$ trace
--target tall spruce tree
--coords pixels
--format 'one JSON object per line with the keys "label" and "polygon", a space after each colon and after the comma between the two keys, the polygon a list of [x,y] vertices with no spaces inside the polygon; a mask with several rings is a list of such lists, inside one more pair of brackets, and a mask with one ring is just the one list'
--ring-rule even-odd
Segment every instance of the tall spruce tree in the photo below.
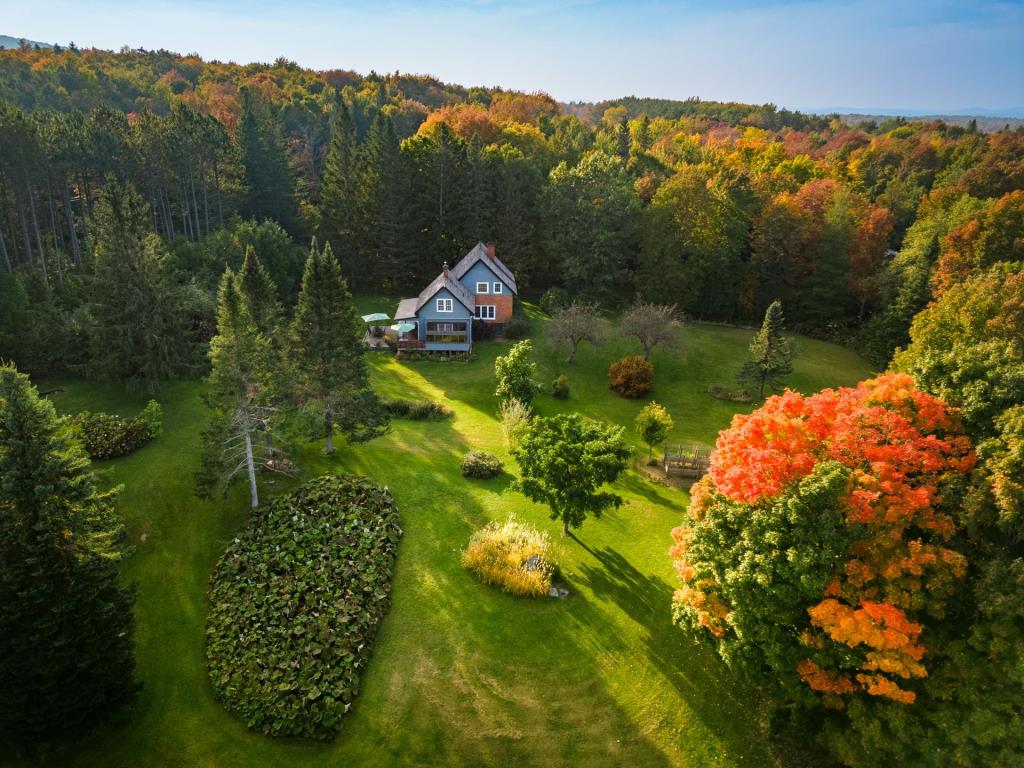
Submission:
{"label": "tall spruce tree", "polygon": [[191,355],[180,288],[169,276],[163,244],[150,230],[150,217],[147,205],[131,185],[122,185],[110,178],[93,207],[96,272],[89,314],[90,370],[97,378],[127,382],[130,387],[144,388],[149,394],[154,394],[159,382],[180,374]]}
{"label": "tall spruce tree", "polygon": [[361,342],[361,328],[346,284],[328,243],[320,252],[314,240],[307,261],[298,303],[290,330],[289,351],[296,392],[306,409],[315,409],[328,454],[335,452],[334,434],[336,427],[351,440],[369,439],[385,427],[387,422],[371,390]]}
{"label": "tall spruce tree", "polygon": [[332,125],[330,144],[324,163],[323,179],[320,190],[319,233],[321,241],[330,244],[340,260],[347,282],[354,286],[357,276],[355,272],[357,241],[356,231],[357,227],[357,133],[349,111],[340,98]]}
{"label": "tall spruce tree", "polygon": [[211,364],[206,401],[213,413],[210,425],[204,433],[204,457],[197,479],[200,491],[206,493],[217,487],[224,491],[238,474],[245,472],[249,483],[251,505],[254,510],[259,506],[256,470],[262,463],[263,446],[254,439],[257,435],[270,433],[274,418],[270,401],[271,352],[266,338],[258,331],[235,276],[229,268],[223,275],[218,293],[217,334],[211,341],[209,355]]}
{"label": "tall spruce tree", "polygon": [[781,377],[791,372],[794,349],[792,341],[783,337],[784,322],[782,304],[777,299],[766,310],[761,328],[754,337],[749,347],[749,355],[738,375],[740,383],[750,383],[758,387],[758,397],[763,399],[766,388],[773,388]]}
{"label": "tall spruce tree", "polygon": [[272,277],[258,257],[253,247],[249,245],[246,249],[244,260],[237,277],[239,289],[258,332],[264,335],[270,343],[274,343],[279,333],[282,321],[283,311],[278,295],[278,289]]}
{"label": "tall spruce tree", "polygon": [[116,560],[123,526],[115,517],[114,504],[118,490],[100,491],[86,455],[68,424],[56,415],[53,405],[39,396],[27,377],[8,364],[0,367],[0,739],[30,752],[46,744],[77,736],[107,712],[133,699],[137,689],[134,677],[132,595],[120,585]]}
{"label": "tall spruce tree", "polygon": [[258,220],[273,219],[290,232],[295,227],[297,217],[292,170],[289,163],[287,148],[275,115],[268,106],[260,102],[247,87],[241,90],[241,111],[237,135],[244,171],[246,192],[244,213]]}
{"label": "tall spruce tree", "polygon": [[406,242],[405,182],[402,171],[402,157],[392,121],[384,112],[378,112],[359,154],[358,208],[360,213],[359,236],[361,247],[360,260],[364,272],[376,287],[388,287],[413,283],[418,276]]}

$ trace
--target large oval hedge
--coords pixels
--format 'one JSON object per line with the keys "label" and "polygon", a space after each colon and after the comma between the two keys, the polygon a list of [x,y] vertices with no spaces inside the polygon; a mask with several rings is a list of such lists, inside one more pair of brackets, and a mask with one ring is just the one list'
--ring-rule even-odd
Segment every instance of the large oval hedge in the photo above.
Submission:
{"label": "large oval hedge", "polygon": [[207,629],[207,662],[211,683],[218,698],[251,728],[268,734],[327,739],[334,735],[357,694],[361,671],[367,662],[377,628],[388,608],[393,564],[401,532],[392,497],[387,490],[363,477],[345,475],[316,478],[255,514],[249,528],[231,543],[212,573],[210,593],[211,606]]}

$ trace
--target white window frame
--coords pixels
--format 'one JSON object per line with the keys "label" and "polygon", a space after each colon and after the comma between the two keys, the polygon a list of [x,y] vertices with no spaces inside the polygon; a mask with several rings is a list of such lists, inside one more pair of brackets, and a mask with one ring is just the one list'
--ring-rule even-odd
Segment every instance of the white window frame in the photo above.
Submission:
{"label": "white window frame", "polygon": [[489,294],[489,282],[476,282],[476,294]]}
{"label": "white window frame", "polygon": [[438,298],[436,302],[436,311],[439,313],[451,313],[454,311],[453,304],[453,299],[447,298]]}
{"label": "white window frame", "polygon": [[501,282],[494,282],[493,287],[492,294],[503,294],[503,286]]}
{"label": "white window frame", "polygon": [[496,319],[496,305],[485,305],[477,304],[475,310],[475,318],[481,320],[492,320]]}

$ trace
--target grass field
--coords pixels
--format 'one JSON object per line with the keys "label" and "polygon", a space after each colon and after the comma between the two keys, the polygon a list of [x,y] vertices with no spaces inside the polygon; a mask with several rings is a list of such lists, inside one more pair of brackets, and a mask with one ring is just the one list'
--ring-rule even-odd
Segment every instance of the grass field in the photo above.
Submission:
{"label": "grass field", "polygon": [[[137,585],[138,674],[145,686],[136,705],[67,754],[52,756],[50,763],[74,766],[505,766],[757,766],[773,764],[756,706],[715,657],[689,642],[670,622],[670,601],[675,581],[666,550],[688,500],[684,492],[653,483],[631,468],[616,485],[626,504],[600,520],[588,520],[575,539],[563,539],[544,509],[508,490],[509,475],[488,481],[466,481],[458,474],[461,455],[471,448],[488,449],[509,460],[494,413],[492,362],[508,344],[483,343],[472,363],[402,363],[377,352],[370,358],[375,385],[384,396],[441,399],[455,410],[455,419],[442,422],[395,421],[393,432],[366,445],[342,448],[330,460],[312,443],[297,457],[306,477],[332,471],[362,472],[389,486],[397,500],[404,530],[393,587],[393,607],[381,630],[359,699],[337,739],[329,744],[282,742],[250,733],[213,700],[203,665],[207,578],[218,556],[248,515],[244,488],[236,488],[227,501],[199,502],[191,492],[204,414],[197,382],[168,385],[159,396],[165,410],[165,434],[133,456],[101,466],[111,482],[125,483],[121,504],[135,552],[125,565],[125,578]],[[738,329],[688,324],[677,348],[655,350],[655,399],[667,407],[677,423],[671,441],[711,443],[737,408],[705,394],[709,382],[730,383],[751,334]],[[564,600],[520,601],[481,585],[458,565],[459,552],[474,529],[512,512],[550,532],[571,596]],[[570,409],[629,426],[643,403],[621,400],[605,388],[607,363],[633,348],[623,342],[581,351],[573,367],[536,341],[543,382],[567,371],[572,395],[565,403],[542,394],[535,405],[541,415]],[[856,382],[870,371],[853,352],[803,338],[791,386],[804,391]],[[65,412],[88,409],[132,413],[144,403],[112,387],[65,381],[54,402]],[[367,311],[392,307],[364,300]]]}

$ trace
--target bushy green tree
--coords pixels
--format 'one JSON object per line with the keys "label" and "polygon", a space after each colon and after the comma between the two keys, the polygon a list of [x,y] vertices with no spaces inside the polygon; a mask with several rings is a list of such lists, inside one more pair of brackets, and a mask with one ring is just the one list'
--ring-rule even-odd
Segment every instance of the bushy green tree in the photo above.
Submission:
{"label": "bushy green tree", "polygon": [[530,499],[548,506],[552,520],[562,520],[563,534],[568,534],[570,528],[580,528],[587,516],[600,517],[604,511],[621,505],[622,498],[613,493],[599,490],[605,485],[613,483],[626,466],[629,454],[621,427],[585,419],[576,413],[546,418],[534,418],[519,429],[516,444],[510,451],[520,466],[520,477],[513,486]]}
{"label": "bushy green tree", "polygon": [[606,303],[630,290],[636,260],[640,203],[631,178],[619,159],[600,152],[593,152],[584,156],[575,167],[562,163],[553,170],[543,199],[544,227],[548,250],[559,266],[561,282],[583,300]]}
{"label": "bushy green tree", "polygon": [[758,390],[758,397],[763,399],[766,389],[774,388],[781,377],[791,372],[794,352],[793,342],[783,336],[784,320],[782,306],[779,301],[774,301],[766,310],[762,326],[753,339],[749,347],[748,359],[741,368],[738,378],[741,383],[753,384]]}
{"label": "bushy green tree", "polygon": [[672,418],[666,409],[656,402],[651,402],[640,411],[634,421],[634,427],[637,433],[649,448],[649,459],[653,454],[653,447],[665,441],[674,425]]}
{"label": "bushy green tree", "polygon": [[76,736],[111,710],[130,701],[135,696],[132,598],[119,582],[117,563],[123,527],[113,512],[118,489],[101,492],[86,455],[67,422],[57,417],[51,402],[40,399],[34,387],[9,364],[0,367],[0,628],[0,739],[28,751]]}
{"label": "bushy green tree", "polygon": [[302,404],[317,411],[327,454],[334,453],[334,432],[337,427],[350,439],[369,439],[385,427],[388,422],[370,388],[361,339],[362,329],[340,268],[328,244],[319,252],[314,240],[308,259],[297,306],[290,329],[288,354],[295,381],[295,394]]}
{"label": "bushy green tree", "polygon": [[960,408],[972,432],[979,437],[989,437],[995,433],[995,419],[1012,406],[1024,402],[1024,268],[1017,264],[997,266],[961,284],[951,287],[942,297],[916,316],[909,332],[911,342],[905,350],[898,351],[893,361],[894,369],[911,374],[923,389],[932,392]]}
{"label": "bushy green tree", "polygon": [[529,359],[533,347],[529,339],[515,343],[506,355],[497,357],[495,361],[495,374],[497,381],[496,395],[502,403],[514,399],[529,407],[537,391],[536,374],[536,364]]}

